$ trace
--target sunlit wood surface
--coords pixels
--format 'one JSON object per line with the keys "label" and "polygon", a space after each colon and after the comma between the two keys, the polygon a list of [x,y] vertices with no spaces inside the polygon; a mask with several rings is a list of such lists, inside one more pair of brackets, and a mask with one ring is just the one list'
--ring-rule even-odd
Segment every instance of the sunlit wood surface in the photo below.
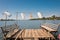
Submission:
{"label": "sunlit wood surface", "polygon": [[[23,29],[17,33],[16,35],[13,36],[12,38],[15,38],[15,40],[18,38],[23,38],[24,40],[30,40],[30,39],[38,40],[38,38],[54,38],[54,36],[51,34],[50,33],[43,29],[25,29],[23,30]],[[11,33],[6,36],[9,38],[9,36],[13,35]],[[16,30],[15,30],[16,31]],[[11,35],[10,34],[11,34]]]}

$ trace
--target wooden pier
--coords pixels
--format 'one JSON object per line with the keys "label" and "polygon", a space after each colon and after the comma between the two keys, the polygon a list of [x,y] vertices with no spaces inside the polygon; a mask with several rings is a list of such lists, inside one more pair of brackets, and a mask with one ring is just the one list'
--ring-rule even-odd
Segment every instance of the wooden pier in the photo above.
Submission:
{"label": "wooden pier", "polygon": [[42,28],[50,32],[57,32],[58,28],[59,25],[55,24],[48,24],[44,23],[46,24],[41,25]]}
{"label": "wooden pier", "polygon": [[[6,40],[10,39],[10,40],[54,40],[55,39],[54,36],[50,33],[46,31],[44,29],[22,29],[21,31],[19,31],[16,29],[14,32],[11,32],[7,34],[7,36],[6,36]],[[17,31],[18,31],[18,32]],[[12,36],[13,35],[13,36]]]}
{"label": "wooden pier", "polygon": [[59,39],[58,38],[57,35],[58,37],[58,32],[60,31],[58,31],[60,28],[60,24],[54,24],[46,23],[42,25],[41,24],[41,29],[47,30],[46,31],[51,33],[55,38],[55,40]]}
{"label": "wooden pier", "polygon": [[[3,33],[5,35],[4,37],[4,40],[56,40],[55,37],[53,36],[53,34],[50,33],[51,31],[56,31],[55,29],[49,28],[49,26],[48,25],[42,25],[40,29],[18,29],[18,26],[15,24],[8,27],[7,27],[7,29],[6,29],[8,31],[7,34],[5,35],[6,32],[3,30],[4,28],[3,27],[0,28],[2,29]],[[9,27],[11,27],[10,29]],[[48,30],[47,32],[46,30]],[[45,29],[47,29],[45,30]],[[43,27],[43,28],[42,27]],[[9,30],[9,31],[8,30]],[[5,33],[4,32],[5,32]]]}
{"label": "wooden pier", "polygon": [[53,32],[58,30],[55,30],[47,26],[43,25],[42,24],[42,28],[43,28],[49,31],[49,32]]}

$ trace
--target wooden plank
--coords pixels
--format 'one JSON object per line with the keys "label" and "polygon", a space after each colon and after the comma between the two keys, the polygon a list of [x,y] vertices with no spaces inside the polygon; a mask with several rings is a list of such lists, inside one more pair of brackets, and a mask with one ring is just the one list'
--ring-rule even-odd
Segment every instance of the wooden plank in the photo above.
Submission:
{"label": "wooden plank", "polygon": [[31,32],[32,30],[32,37],[35,37],[35,33],[32,28]]}
{"label": "wooden plank", "polygon": [[26,30],[25,32],[25,36],[23,37],[29,37],[29,30]]}
{"label": "wooden plank", "polygon": [[40,37],[44,36],[43,35],[40,30],[41,29],[37,29],[37,32]]}
{"label": "wooden plank", "polygon": [[42,30],[40,31],[43,33],[44,37],[50,37],[48,33]]}
{"label": "wooden plank", "polygon": [[[34,29],[30,29],[29,28],[28,33],[26,36],[28,35],[28,37],[23,40],[33,40],[35,37],[35,40],[39,39],[37,37],[36,39],[37,33],[34,33],[37,31]],[[32,35],[33,35],[33,36],[32,37]],[[33,37],[34,37],[34,38],[33,39]]]}
{"label": "wooden plank", "polygon": [[42,25],[41,27],[42,27],[51,32],[52,31],[58,31],[56,30],[55,30],[51,28],[50,28],[47,26]]}
{"label": "wooden plank", "polygon": [[49,33],[44,30],[40,29],[39,31],[39,28],[37,33],[42,37],[51,37],[51,35],[47,34]]}
{"label": "wooden plank", "polygon": [[8,38],[15,34],[18,30],[19,29],[14,29],[14,30],[10,32],[5,36]]}
{"label": "wooden plank", "polygon": [[49,36],[53,38],[54,39],[55,39],[53,35],[52,34],[48,32]]}
{"label": "wooden plank", "polygon": [[33,36],[32,35],[31,32],[32,34],[31,30],[32,29],[28,30],[28,36],[29,38]]}
{"label": "wooden plank", "polygon": [[39,34],[41,38],[45,36],[43,32],[41,32],[41,29],[38,29],[38,34]]}
{"label": "wooden plank", "polygon": [[42,32],[41,33],[41,29],[37,29],[37,33],[39,36],[39,38],[42,38],[44,36]]}
{"label": "wooden plank", "polygon": [[40,40],[38,38],[34,38],[34,40]]}
{"label": "wooden plank", "polygon": [[25,34],[26,29],[25,31],[24,29],[23,33],[18,37],[20,38],[20,36],[23,38],[24,38]]}
{"label": "wooden plank", "polygon": [[31,40],[29,39],[33,40],[31,39],[37,39],[38,40],[38,38],[44,38],[53,37],[53,35],[49,33],[42,29],[25,29],[22,33],[21,31],[15,36],[16,40],[18,38],[23,38],[25,40]]}
{"label": "wooden plank", "polygon": [[35,34],[35,38],[39,38],[40,37],[37,31],[37,29],[33,30]]}
{"label": "wooden plank", "polygon": [[20,30],[17,34],[12,37],[12,38],[16,38],[16,37],[20,32]]}
{"label": "wooden plank", "polygon": [[25,29],[21,30],[17,36],[16,36],[15,40],[18,40],[16,39],[20,36],[21,39],[21,35],[24,30]]}
{"label": "wooden plank", "polygon": [[[41,29],[42,31],[43,32],[45,33],[43,34],[47,37],[45,38],[50,37],[51,37],[55,39],[53,35],[51,33]],[[47,35],[45,35],[45,34],[46,34]]]}

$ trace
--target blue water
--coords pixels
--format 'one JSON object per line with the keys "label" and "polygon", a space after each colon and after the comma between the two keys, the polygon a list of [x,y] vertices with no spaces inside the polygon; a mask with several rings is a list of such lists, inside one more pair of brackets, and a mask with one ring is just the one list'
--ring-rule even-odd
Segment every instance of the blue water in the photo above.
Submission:
{"label": "blue water", "polygon": [[[18,21],[17,22],[15,21],[7,21],[7,25],[11,25],[15,23],[17,23],[19,26],[19,28],[24,29],[36,29],[40,28],[40,25],[46,23],[50,23],[59,24],[60,22],[60,20],[22,20]],[[4,26],[5,21],[0,21],[0,27],[3,26]],[[3,38],[2,35],[3,37],[1,29],[0,30],[0,40],[4,39]]]}

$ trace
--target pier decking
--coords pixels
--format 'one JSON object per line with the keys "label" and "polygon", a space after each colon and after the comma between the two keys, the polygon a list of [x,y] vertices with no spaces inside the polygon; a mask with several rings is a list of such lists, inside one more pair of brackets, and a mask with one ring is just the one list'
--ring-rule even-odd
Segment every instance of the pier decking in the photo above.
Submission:
{"label": "pier decking", "polygon": [[49,26],[42,25],[42,28],[46,29],[51,32],[52,31],[58,31],[51,28],[47,27]]}
{"label": "pier decking", "polygon": [[50,32],[56,32],[58,30],[58,26],[60,25],[54,24],[50,24],[44,23],[46,24],[41,25],[41,27],[49,31]]}
{"label": "pier decking", "polygon": [[[11,32],[11,34],[7,34],[6,39],[11,39],[16,40],[18,39],[21,40],[19,39],[24,40],[43,40],[41,39],[47,40],[51,40],[55,39],[53,35],[48,32],[47,32],[43,29],[25,29],[23,30],[22,28],[22,30],[15,34],[16,35],[12,34],[14,35],[13,37]],[[10,36],[9,37],[9,35],[10,35]]]}

